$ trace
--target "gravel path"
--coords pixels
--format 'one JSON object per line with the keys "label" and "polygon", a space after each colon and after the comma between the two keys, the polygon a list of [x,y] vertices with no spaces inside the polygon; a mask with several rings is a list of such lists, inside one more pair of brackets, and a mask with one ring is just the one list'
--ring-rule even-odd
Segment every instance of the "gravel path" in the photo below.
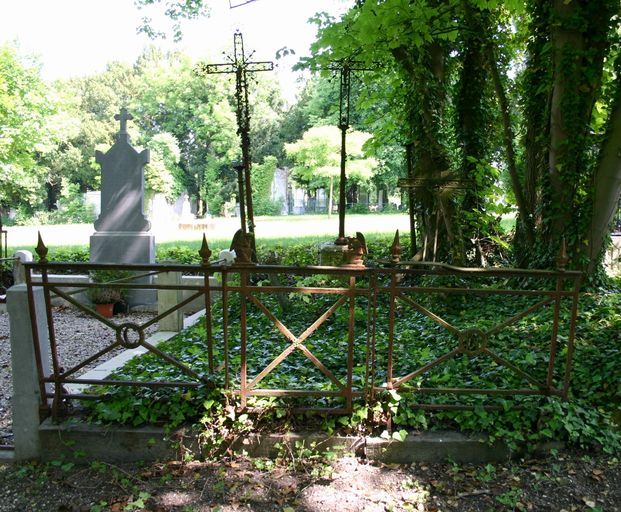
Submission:
{"label": "gravel path", "polygon": [[[71,308],[54,308],[54,322],[59,354],[60,365],[66,369],[70,368],[114,342],[115,335],[113,330],[89,315]],[[3,311],[0,315],[0,444],[12,444],[12,413],[11,408],[12,386],[12,373],[9,326],[9,314]],[[112,319],[116,324],[131,322],[141,325],[154,316],[150,313],[133,313],[126,315],[117,315]],[[101,358],[81,370],[79,374],[85,372],[117,354],[122,348],[107,353]],[[151,334],[157,330],[157,323],[146,330],[147,335]]]}

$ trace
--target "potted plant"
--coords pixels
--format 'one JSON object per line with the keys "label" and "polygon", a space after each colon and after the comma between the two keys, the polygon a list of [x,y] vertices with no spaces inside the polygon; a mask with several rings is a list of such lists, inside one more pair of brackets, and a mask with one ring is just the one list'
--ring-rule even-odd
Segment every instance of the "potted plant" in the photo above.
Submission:
{"label": "potted plant", "polygon": [[113,316],[114,306],[125,298],[126,290],[116,286],[113,287],[104,285],[107,283],[116,283],[120,280],[130,277],[132,273],[128,271],[118,270],[97,270],[90,273],[91,282],[96,283],[102,283],[98,286],[89,288],[87,293],[97,312],[103,316],[109,318]]}

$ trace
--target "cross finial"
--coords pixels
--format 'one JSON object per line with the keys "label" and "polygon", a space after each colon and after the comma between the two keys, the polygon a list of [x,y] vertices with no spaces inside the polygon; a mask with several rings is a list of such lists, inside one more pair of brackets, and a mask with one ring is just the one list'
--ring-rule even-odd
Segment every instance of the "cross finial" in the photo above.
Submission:
{"label": "cross finial", "polygon": [[127,120],[133,120],[133,115],[129,114],[126,108],[122,107],[119,114],[115,114],[114,119],[120,121],[120,128],[119,135],[127,135]]}

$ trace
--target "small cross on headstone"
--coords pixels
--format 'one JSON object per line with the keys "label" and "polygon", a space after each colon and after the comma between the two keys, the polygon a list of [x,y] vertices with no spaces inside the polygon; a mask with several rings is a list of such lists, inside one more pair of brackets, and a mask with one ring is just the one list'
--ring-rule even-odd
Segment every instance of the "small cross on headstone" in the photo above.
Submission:
{"label": "small cross on headstone", "polygon": [[119,114],[115,114],[114,119],[120,122],[120,128],[119,135],[127,135],[127,121],[133,119],[133,116],[129,113],[125,107],[122,107]]}

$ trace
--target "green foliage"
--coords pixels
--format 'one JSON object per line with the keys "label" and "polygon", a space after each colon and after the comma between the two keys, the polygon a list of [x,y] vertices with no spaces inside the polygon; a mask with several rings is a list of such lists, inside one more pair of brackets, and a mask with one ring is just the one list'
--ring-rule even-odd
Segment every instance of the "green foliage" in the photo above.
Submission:
{"label": "green foliage", "polygon": [[44,191],[45,169],[37,163],[37,154],[46,150],[48,142],[46,124],[52,110],[47,100],[48,90],[39,75],[39,66],[27,58],[20,56],[17,49],[11,45],[3,44],[0,48],[0,205],[3,209],[35,206],[41,202]]}
{"label": "green foliage", "polygon": [[264,215],[279,215],[282,208],[281,202],[271,200],[271,187],[277,163],[276,157],[271,156],[265,158],[262,164],[254,164],[252,168],[252,182],[254,214],[257,216]]}
{"label": "green foliage", "polygon": [[[202,0],[171,0],[166,2],[166,6],[165,15],[174,22],[171,28],[174,40],[177,42],[182,39],[182,33],[180,20],[185,19],[189,20],[196,19],[202,16],[208,16],[209,12],[209,6]],[[152,18],[149,16],[142,17],[142,24],[139,28],[139,32],[144,33],[149,37],[153,39],[161,38],[166,39],[166,33],[161,30],[154,27]],[[163,0],[135,0],[135,4],[141,9],[148,8],[152,6],[158,6]]]}
{"label": "green foliage", "polygon": [[90,300],[96,304],[107,304],[119,302],[125,298],[128,291],[118,284],[130,282],[133,275],[131,271],[112,269],[103,269],[101,270],[95,270],[90,272],[90,278],[91,282],[101,284],[101,286],[88,288],[87,293]]}
{"label": "green foliage", "polygon": [[35,210],[25,207],[19,207],[14,220],[14,225],[35,225],[75,224],[84,223],[89,224],[94,222],[96,217],[93,205],[86,202],[83,195],[80,193],[76,184],[64,182],[60,196],[56,205],[57,208],[49,210]]}
{"label": "green foliage", "polygon": [[[357,75],[365,92],[354,105],[364,112],[365,129],[373,133],[372,147],[379,157],[381,149],[391,147],[393,156],[408,144],[412,152],[411,177],[435,181],[434,186],[417,188],[414,192],[420,240],[434,236],[441,250],[430,257],[447,261],[485,263],[485,246],[498,237],[499,206],[508,203],[519,212],[515,241],[519,267],[553,268],[562,236],[568,243],[571,266],[594,271],[620,187],[609,187],[619,172],[611,156],[616,150],[609,142],[620,138],[619,75],[611,70],[619,55],[618,1],[600,0],[590,2],[528,3],[443,0],[437,3],[370,0],[356,3],[339,21],[319,13],[313,20],[318,26],[318,39],[312,46],[313,58],[303,60],[303,65],[316,70],[355,57],[356,65],[370,70]],[[446,179],[464,183],[464,192],[442,186]],[[404,162],[391,167],[407,167]]]}
{"label": "green foliage", "polygon": [[158,246],[156,255],[156,259],[158,262],[171,261],[186,264],[198,264],[202,261],[198,252],[198,248],[192,248],[183,246],[161,247]]}
{"label": "green foliage", "polygon": [[[226,83],[211,76],[200,76],[195,71],[195,64],[186,56],[179,54],[166,54],[151,48],[141,56],[136,64],[138,75],[138,94],[133,111],[136,120],[148,141],[163,133],[173,137],[180,153],[179,163],[175,165],[169,157],[167,165],[174,179],[175,190],[187,189],[190,195],[200,201],[199,213],[206,213],[206,207],[212,213],[218,214],[223,202],[235,188],[234,176],[226,174],[226,169],[236,157],[237,142],[234,113],[226,94]],[[175,143],[171,140],[165,144],[171,148]]]}
{"label": "green foliage", "polygon": [[89,262],[90,258],[90,254],[88,248],[80,246],[72,246],[56,247],[52,246],[49,251],[48,256],[49,261],[66,262]]}
{"label": "green foliage", "polygon": [[145,145],[150,151],[150,163],[145,166],[145,187],[148,192],[165,194],[167,199],[172,202],[177,199],[182,192],[181,183],[182,170],[179,166],[180,158],[180,150],[177,142],[171,133],[157,133]]}
{"label": "green foliage", "polygon": [[[313,189],[320,187],[329,188],[328,179],[333,179],[339,175],[340,170],[341,134],[337,126],[318,126],[309,129],[296,143],[286,144],[286,154],[296,162],[291,171],[294,178],[299,183]],[[348,178],[356,182],[366,182],[370,179],[379,164],[374,158],[364,158],[363,145],[371,136],[363,132],[354,131],[347,134]]]}

